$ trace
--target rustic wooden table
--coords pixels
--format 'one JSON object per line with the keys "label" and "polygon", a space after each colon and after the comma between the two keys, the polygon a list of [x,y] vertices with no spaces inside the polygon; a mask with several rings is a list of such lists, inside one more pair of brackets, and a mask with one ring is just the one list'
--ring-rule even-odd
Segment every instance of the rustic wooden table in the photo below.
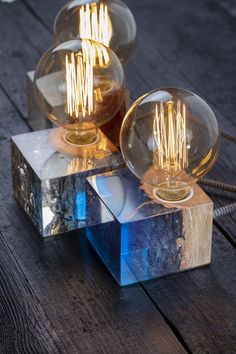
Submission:
{"label": "rustic wooden table", "polygon": [[[57,12],[66,0],[24,0],[8,3],[1,0],[0,5],[0,27],[1,31],[0,54],[0,155],[1,162],[0,187],[1,208],[0,206],[0,352],[5,353],[165,353],[236,353],[235,311],[236,287],[235,281],[236,267],[235,259],[236,215],[226,216],[214,223],[212,258],[211,266],[124,288],[119,287],[91,249],[83,234],[77,232],[59,237],[44,239],[40,238],[24,213],[12,198],[9,136],[28,131],[25,89],[26,71],[33,69],[41,55],[52,43],[52,23]],[[207,99],[216,112],[221,129],[236,135],[236,0],[126,0],[127,5],[132,9],[137,21],[138,31],[138,48],[130,64],[126,67],[127,83],[134,98],[154,88],[164,86],[178,86],[192,90]],[[235,184],[236,158],[236,146],[223,140],[219,159],[209,177]],[[235,195],[210,191],[216,206],[224,205],[235,200]]]}

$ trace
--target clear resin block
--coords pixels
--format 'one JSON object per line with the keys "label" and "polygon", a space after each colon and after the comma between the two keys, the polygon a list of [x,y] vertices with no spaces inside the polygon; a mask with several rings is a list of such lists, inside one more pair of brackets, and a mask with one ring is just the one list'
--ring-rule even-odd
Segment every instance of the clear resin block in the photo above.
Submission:
{"label": "clear resin block", "polygon": [[120,170],[89,177],[86,185],[88,226],[86,230],[88,239],[106,266],[121,286],[162,276],[209,264],[211,257],[212,226],[213,218],[213,203],[200,187],[196,185],[193,190],[193,195],[191,199],[174,204],[158,202],[150,198],[150,187],[140,185],[140,181],[127,169]]}
{"label": "clear resin block", "polygon": [[49,142],[49,137],[52,133],[57,132],[59,128],[57,128],[18,135],[11,138],[12,154],[12,171],[14,195],[16,199],[23,208],[34,224],[42,236],[54,235],[85,227],[86,223],[86,210],[85,181],[87,177],[97,173],[105,172],[122,167],[124,164],[120,153],[110,141],[99,131],[100,138],[97,148],[95,157],[86,158],[86,148],[84,148],[84,158],[74,157],[57,152]]}

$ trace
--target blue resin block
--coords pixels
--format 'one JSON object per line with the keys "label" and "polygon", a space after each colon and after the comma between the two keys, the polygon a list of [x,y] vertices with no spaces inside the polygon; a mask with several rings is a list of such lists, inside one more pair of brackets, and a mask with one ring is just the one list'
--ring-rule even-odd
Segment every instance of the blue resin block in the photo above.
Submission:
{"label": "blue resin block", "polygon": [[[108,139],[99,131],[100,139],[96,147],[96,156],[87,158],[75,157],[57,152],[53,146],[49,143],[49,136],[58,132],[60,128],[52,129],[18,135],[11,138],[12,152],[12,171],[14,195],[16,199],[23,208],[34,224],[41,235],[46,236],[54,235],[81,228],[86,227],[86,210],[85,181],[88,176],[98,173],[109,171],[112,169],[122,167],[124,163],[120,153]],[[86,148],[84,148],[84,155],[86,155]]]}
{"label": "blue resin block", "polygon": [[130,284],[201,266],[210,263],[211,253],[213,210],[213,203],[198,185],[194,187],[192,198],[187,201],[176,204],[160,203],[149,198],[144,191],[146,186],[140,186],[140,181],[127,169],[120,170],[94,176],[88,178],[86,187],[87,195],[87,208],[88,226],[86,230],[88,239],[104,263],[117,281],[121,286]]}

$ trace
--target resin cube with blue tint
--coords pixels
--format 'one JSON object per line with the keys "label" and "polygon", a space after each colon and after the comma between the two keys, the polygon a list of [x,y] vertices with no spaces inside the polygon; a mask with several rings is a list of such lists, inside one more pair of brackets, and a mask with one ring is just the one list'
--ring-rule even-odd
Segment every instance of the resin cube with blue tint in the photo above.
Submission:
{"label": "resin cube with blue tint", "polygon": [[151,279],[205,265],[210,263],[211,255],[212,227],[213,217],[213,203],[197,184],[193,189],[193,195],[191,199],[174,204],[150,199],[144,191],[146,186],[140,186],[140,181],[127,169],[120,170],[89,177],[86,184],[87,202],[87,217],[88,225],[86,229],[87,237],[93,247],[116,280],[121,286]]}
{"label": "resin cube with blue tint", "polygon": [[[49,135],[57,131],[60,128],[52,129],[18,135],[11,138],[12,152],[12,169],[14,196],[30,218],[42,236],[50,236],[85,227],[86,223],[86,208],[85,181],[88,176],[118,168],[124,165],[120,152],[116,148],[105,136],[100,130],[99,135],[100,139],[96,148],[96,156],[88,158],[77,157],[63,154],[56,151],[54,147],[49,143]],[[84,155],[86,155],[86,147],[84,147]]]}

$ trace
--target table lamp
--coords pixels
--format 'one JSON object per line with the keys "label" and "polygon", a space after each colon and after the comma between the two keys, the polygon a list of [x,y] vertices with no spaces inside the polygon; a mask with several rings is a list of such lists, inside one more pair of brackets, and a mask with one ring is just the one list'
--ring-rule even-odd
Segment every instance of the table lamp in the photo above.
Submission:
{"label": "table lamp", "polygon": [[92,39],[97,41],[112,49],[118,56],[122,64],[126,64],[134,52],[136,44],[136,23],[131,11],[124,3],[118,0],[73,0],[66,4],[59,12],[54,22],[54,34],[56,42],[59,42],[74,38],[83,38]]}
{"label": "table lamp", "polygon": [[[68,3],[59,11],[54,23],[54,34],[55,42],[65,41],[76,38],[81,38],[94,40],[99,42],[112,49],[118,56],[122,64],[127,63],[134,51],[136,44],[136,26],[135,21],[131,12],[126,5],[121,2],[116,0],[108,1],[80,1],[76,0]],[[27,77],[28,116],[28,124],[35,130],[46,128],[52,126],[52,122],[45,119],[45,115],[37,109],[36,101],[32,90],[33,86],[34,72],[28,72]],[[129,91],[124,86],[123,90],[122,103],[118,111],[114,115],[112,120],[105,122],[101,125],[101,129],[116,146],[119,146],[119,133],[123,118],[129,106]]]}
{"label": "table lamp", "polygon": [[100,43],[86,39],[74,39],[53,46],[44,54],[37,66],[34,81],[35,96],[40,108],[48,118],[57,124],[59,128],[44,130],[12,137],[12,168],[14,193],[15,197],[34,223],[41,235],[48,236],[84,227],[86,223],[85,200],[85,178],[97,172],[108,171],[123,165],[122,157],[117,149],[102,132],[99,128],[103,122],[108,122],[119,109],[122,101],[122,90],[124,82],[124,75],[122,66],[116,54]]}
{"label": "table lamp", "polygon": [[178,88],[162,88],[144,95],[135,102],[125,116],[121,129],[120,140],[121,151],[128,167],[120,170],[89,177],[87,181],[87,211],[88,217],[93,216],[93,222],[87,228],[87,237],[94,248],[116,280],[121,285],[126,285],[209,264],[211,259],[211,249],[213,214],[213,204],[210,199],[196,183],[198,179],[205,175],[213,165],[219,152],[220,144],[218,125],[215,116],[208,104],[194,93]]}

